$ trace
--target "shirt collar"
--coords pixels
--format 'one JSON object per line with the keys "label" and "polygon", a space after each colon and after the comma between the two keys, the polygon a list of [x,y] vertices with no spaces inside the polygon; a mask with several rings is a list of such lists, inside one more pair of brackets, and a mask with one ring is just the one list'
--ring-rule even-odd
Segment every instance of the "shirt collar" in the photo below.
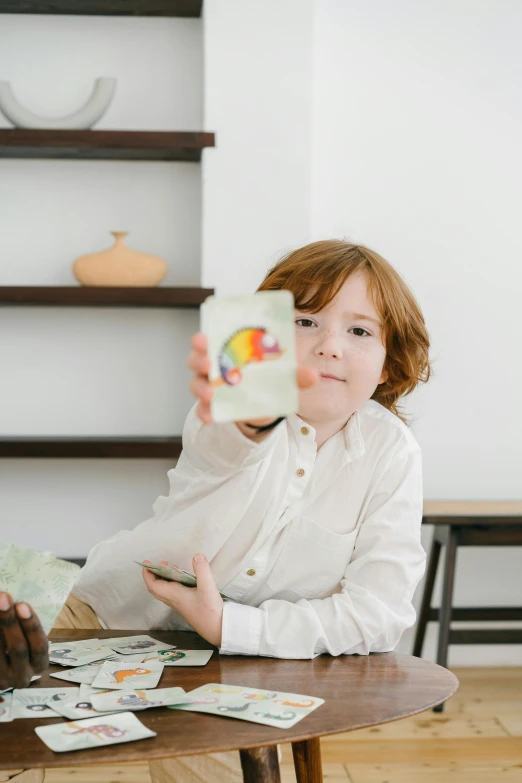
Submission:
{"label": "shirt collar", "polygon": [[[343,455],[346,462],[352,461],[359,458],[365,454],[365,443],[361,431],[359,411],[356,410],[352,415],[345,426],[334,438],[343,444]],[[309,424],[305,422],[295,414],[291,414],[287,418],[288,425],[296,437],[300,437],[302,427],[307,427],[314,438],[316,430]]]}

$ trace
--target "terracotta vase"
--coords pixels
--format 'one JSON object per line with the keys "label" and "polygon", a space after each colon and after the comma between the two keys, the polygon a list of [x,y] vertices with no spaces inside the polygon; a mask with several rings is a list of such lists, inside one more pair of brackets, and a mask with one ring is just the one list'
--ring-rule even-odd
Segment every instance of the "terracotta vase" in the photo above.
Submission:
{"label": "terracotta vase", "polygon": [[155,287],[161,282],[167,272],[167,266],[164,260],[158,257],[133,250],[126,245],[124,239],[128,232],[120,232],[114,231],[110,233],[116,238],[113,247],[104,251],[80,257],[74,262],[73,271],[77,280],[84,286],[113,287]]}

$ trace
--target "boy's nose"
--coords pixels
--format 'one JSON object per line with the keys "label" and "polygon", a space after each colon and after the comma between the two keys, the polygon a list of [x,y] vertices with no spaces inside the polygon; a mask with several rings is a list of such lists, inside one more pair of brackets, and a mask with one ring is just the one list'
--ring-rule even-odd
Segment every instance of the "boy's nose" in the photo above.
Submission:
{"label": "boy's nose", "polygon": [[316,345],[316,355],[329,358],[340,359],[342,356],[342,349],[336,335],[330,332],[324,335],[323,339]]}

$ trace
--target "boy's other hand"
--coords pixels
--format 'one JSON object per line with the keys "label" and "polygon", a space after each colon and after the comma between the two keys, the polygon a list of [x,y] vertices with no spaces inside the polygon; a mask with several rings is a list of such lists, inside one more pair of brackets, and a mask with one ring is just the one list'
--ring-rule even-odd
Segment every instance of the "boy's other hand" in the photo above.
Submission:
{"label": "boy's other hand", "polygon": [[[144,568],[143,577],[148,590],[153,596],[167,605],[183,617],[190,626],[201,636],[215,646],[221,646],[221,638],[223,601],[215,582],[208,561],[204,555],[198,554],[193,557],[193,569],[197,579],[197,586],[193,588],[185,587],[179,583],[163,580]],[[162,561],[159,565],[168,565],[167,561]]]}

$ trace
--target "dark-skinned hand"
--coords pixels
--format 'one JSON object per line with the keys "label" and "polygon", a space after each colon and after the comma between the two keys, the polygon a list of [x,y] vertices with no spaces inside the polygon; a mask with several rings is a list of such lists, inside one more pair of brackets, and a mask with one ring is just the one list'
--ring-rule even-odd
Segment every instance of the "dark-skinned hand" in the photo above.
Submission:
{"label": "dark-skinned hand", "polygon": [[0,690],[11,688],[26,688],[34,675],[41,674],[48,665],[48,640],[41,626],[37,616],[26,602],[15,603],[9,594],[5,592],[0,592]]}

